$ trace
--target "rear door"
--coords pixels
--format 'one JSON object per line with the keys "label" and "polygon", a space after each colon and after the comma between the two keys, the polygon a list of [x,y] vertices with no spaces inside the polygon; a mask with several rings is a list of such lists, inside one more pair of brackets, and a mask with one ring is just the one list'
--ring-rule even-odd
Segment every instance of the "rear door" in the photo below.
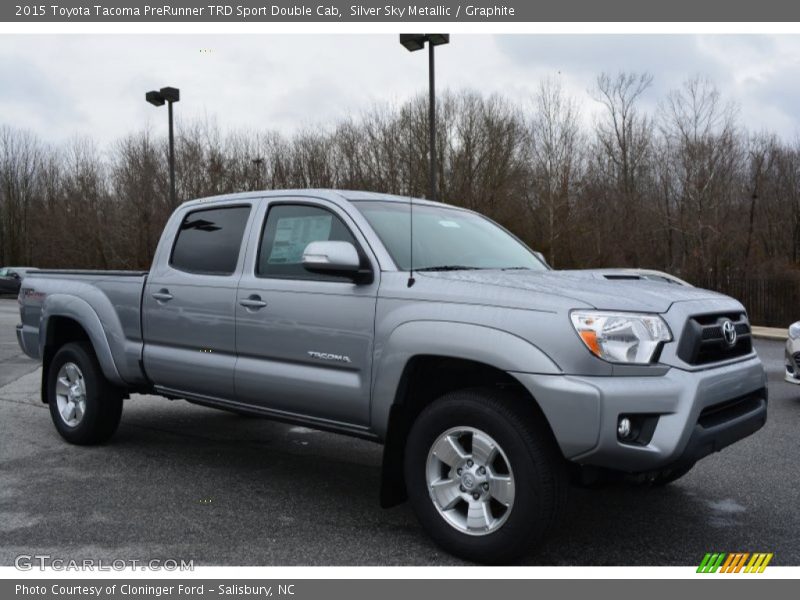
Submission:
{"label": "rear door", "polygon": [[[244,203],[192,208],[184,213],[173,233],[171,248],[161,248],[147,282],[143,298],[144,350],[144,366],[149,377],[161,391],[181,392],[196,396],[230,400],[234,398],[235,332],[236,289],[244,260],[243,240],[246,236],[252,209],[251,203]],[[168,258],[161,257],[162,252],[169,252]]]}
{"label": "rear door", "polygon": [[[235,379],[237,400],[281,413],[294,414],[338,424],[365,426],[368,422],[375,310],[379,278],[378,264],[361,233],[346,213],[333,203],[314,199],[272,199],[259,209],[258,222],[253,228],[250,254],[240,282],[236,308],[236,334],[238,358]],[[344,277],[309,273],[301,264],[302,252],[311,241],[346,241],[355,245],[362,258],[362,267],[372,269],[373,277],[370,282],[357,283]]]}

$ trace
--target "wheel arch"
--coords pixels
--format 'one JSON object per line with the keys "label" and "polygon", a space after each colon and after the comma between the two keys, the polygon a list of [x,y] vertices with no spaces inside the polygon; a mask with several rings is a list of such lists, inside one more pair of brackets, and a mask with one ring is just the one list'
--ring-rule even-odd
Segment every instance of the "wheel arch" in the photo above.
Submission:
{"label": "wheel arch", "polygon": [[388,431],[391,409],[402,395],[402,387],[417,357],[439,357],[476,363],[506,374],[516,372],[523,373],[562,374],[561,370],[551,358],[538,347],[514,334],[492,327],[461,322],[422,320],[403,323],[391,332],[376,354],[376,367],[374,373],[370,414],[371,428],[383,439]]}
{"label": "wheel arch", "polygon": [[533,395],[510,373],[489,364],[458,357],[438,355],[415,355],[408,360],[398,383],[393,403],[390,408],[384,439],[380,499],[382,507],[391,507],[404,501],[407,496],[403,475],[406,440],[412,424],[425,407],[448,392],[464,389],[485,388],[501,388],[511,391],[543,424],[553,438],[551,425]]}
{"label": "wheel arch", "polygon": [[[42,370],[43,384],[45,383],[50,362],[59,348],[68,343],[76,341],[86,341],[90,343],[97,358],[104,376],[114,384],[125,385],[117,369],[104,326],[97,314],[88,303],[74,296],[53,295],[48,297],[48,301],[43,308],[39,336],[43,368]],[[46,403],[46,385],[42,385],[42,401]]]}

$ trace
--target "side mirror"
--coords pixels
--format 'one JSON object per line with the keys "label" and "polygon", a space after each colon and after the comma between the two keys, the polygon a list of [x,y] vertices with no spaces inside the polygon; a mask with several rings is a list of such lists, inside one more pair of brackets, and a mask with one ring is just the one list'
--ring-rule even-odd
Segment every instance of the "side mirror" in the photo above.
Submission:
{"label": "side mirror", "polygon": [[305,269],[313,273],[347,276],[355,279],[368,273],[361,269],[361,261],[356,249],[351,243],[342,241],[318,241],[309,243],[304,251],[302,259],[302,263]]}
{"label": "side mirror", "polygon": [[552,268],[548,263],[543,253],[538,251],[533,250],[533,254],[546,266],[552,269]]}

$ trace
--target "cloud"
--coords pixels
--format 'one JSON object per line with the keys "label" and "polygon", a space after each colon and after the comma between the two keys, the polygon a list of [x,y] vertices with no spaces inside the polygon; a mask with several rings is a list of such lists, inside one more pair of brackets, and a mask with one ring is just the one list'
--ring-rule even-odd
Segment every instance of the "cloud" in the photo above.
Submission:
{"label": "cloud", "polygon": [[0,60],[0,121],[37,132],[58,130],[64,126],[66,122],[73,124],[82,122],[84,117],[74,104],[66,102],[60,103],[53,93],[56,83],[52,73],[48,73],[23,57],[19,57],[12,61]]}
{"label": "cloud", "polygon": [[[0,38],[0,122],[33,130],[47,140],[58,142],[77,135],[89,135],[105,143],[146,126],[159,133],[164,128],[167,115],[144,102],[144,91],[166,85],[181,87],[182,98],[176,109],[179,120],[213,118],[224,129],[276,129],[288,133],[303,128],[328,125],[345,116],[356,115],[376,104],[400,102],[427,89],[427,61],[422,53],[409,54],[399,44],[395,35],[8,35]],[[741,108],[741,121],[752,129],[769,129],[792,137],[798,129],[796,106],[800,105],[800,86],[791,75],[800,68],[800,36],[734,35],[453,35],[449,45],[437,48],[437,89],[469,88],[500,94],[522,104],[532,96],[543,77],[558,76],[587,114],[598,107],[587,92],[599,72],[649,71],[655,83],[643,99],[645,110],[655,110],[660,99],[686,79],[697,74],[707,75],[720,89],[725,100],[734,100]]]}

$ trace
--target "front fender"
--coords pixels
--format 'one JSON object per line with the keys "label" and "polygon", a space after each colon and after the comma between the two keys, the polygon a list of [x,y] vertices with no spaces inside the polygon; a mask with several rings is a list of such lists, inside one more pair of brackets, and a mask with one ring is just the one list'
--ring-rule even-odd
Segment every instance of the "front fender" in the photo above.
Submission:
{"label": "front fender", "polygon": [[459,322],[422,320],[404,323],[395,328],[381,347],[380,354],[377,358],[372,390],[372,400],[370,418],[372,428],[383,440],[386,436],[391,408],[395,401],[396,393],[408,361],[414,356],[427,355],[457,358],[482,363],[507,372],[550,374],[562,374],[561,369],[541,350],[526,340],[508,332],[490,327]]}
{"label": "front fender", "polygon": [[82,299],[72,295],[55,293],[47,296],[42,306],[39,334],[39,348],[40,356],[44,356],[44,348],[47,342],[48,326],[52,317],[64,317],[69,318],[79,323],[86,332],[92,345],[104,375],[110,381],[119,385],[125,384],[117,368],[106,328],[118,329],[118,334],[123,340],[122,327],[117,318],[117,324],[108,321],[104,323],[89,303]]}

